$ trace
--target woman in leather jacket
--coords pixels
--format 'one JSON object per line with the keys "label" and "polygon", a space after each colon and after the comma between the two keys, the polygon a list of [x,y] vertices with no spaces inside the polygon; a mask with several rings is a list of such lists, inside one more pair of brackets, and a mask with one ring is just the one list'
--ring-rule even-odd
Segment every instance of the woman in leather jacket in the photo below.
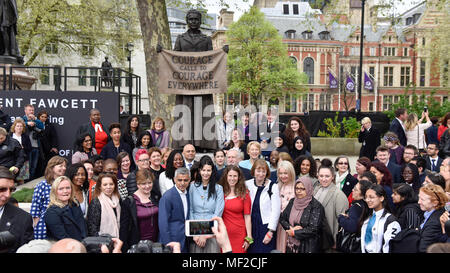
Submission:
{"label": "woman in leather jacket", "polygon": [[287,239],[286,253],[316,253],[321,252],[322,246],[322,240],[321,236],[322,232],[322,222],[324,221],[325,213],[324,209],[320,202],[313,197],[313,186],[310,178],[305,176],[298,179],[295,183],[295,198],[291,199],[289,203],[283,212],[280,217],[280,223],[287,233],[288,241]]}

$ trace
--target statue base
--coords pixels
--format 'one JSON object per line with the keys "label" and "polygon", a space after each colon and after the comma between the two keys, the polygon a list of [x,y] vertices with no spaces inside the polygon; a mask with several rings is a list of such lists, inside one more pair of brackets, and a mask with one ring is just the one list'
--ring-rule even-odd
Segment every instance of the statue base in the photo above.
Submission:
{"label": "statue base", "polygon": [[[37,78],[28,71],[25,66],[20,66],[17,62],[17,58],[10,56],[0,56],[0,90],[30,90],[33,84],[36,82]],[[10,79],[12,79],[12,84],[10,88]],[[10,72],[12,72],[12,77],[10,76]],[[13,67],[11,71],[11,65]]]}

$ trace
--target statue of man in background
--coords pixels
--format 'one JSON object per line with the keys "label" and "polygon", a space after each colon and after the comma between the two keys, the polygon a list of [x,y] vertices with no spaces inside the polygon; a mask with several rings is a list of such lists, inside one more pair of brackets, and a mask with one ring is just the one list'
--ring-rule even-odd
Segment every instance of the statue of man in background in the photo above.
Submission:
{"label": "statue of man in background", "polygon": [[0,54],[4,56],[11,56],[16,57],[19,63],[23,63],[23,58],[20,54],[18,46],[16,39],[17,31],[17,20],[18,16],[16,0],[0,0],[0,12],[1,24],[0,29],[1,33]]}
{"label": "statue of man in background", "polygon": [[105,87],[111,87],[112,85],[112,64],[108,61],[108,57],[105,57],[105,61],[101,63],[103,64],[101,66],[102,70],[101,71],[102,81],[105,85]]}

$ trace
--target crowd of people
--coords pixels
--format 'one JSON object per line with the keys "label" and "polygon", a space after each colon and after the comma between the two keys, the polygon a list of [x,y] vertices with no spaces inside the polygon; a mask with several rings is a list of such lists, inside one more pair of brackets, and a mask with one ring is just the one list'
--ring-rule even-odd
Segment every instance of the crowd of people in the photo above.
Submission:
{"label": "crowd of people", "polygon": [[[190,253],[268,253],[272,252],[291,253],[345,252],[386,253],[407,249],[426,253],[432,245],[450,242],[448,235],[449,213],[445,208],[450,196],[450,112],[443,118],[439,127],[424,111],[421,119],[403,109],[396,110],[396,116],[381,143],[381,135],[368,118],[363,118],[359,140],[362,144],[360,156],[354,167],[346,155],[338,156],[334,162],[327,158],[314,158],[311,148],[311,136],[300,118],[292,116],[286,125],[279,122],[273,108],[261,117],[259,125],[249,113],[237,124],[227,111],[218,123],[218,149],[211,154],[197,155],[197,148],[188,143],[181,149],[170,148],[170,131],[162,117],[155,118],[150,126],[143,126],[138,116],[130,115],[125,129],[118,123],[103,125],[99,109],[91,109],[90,121],[80,126],[74,138],[75,151],[69,160],[57,155],[57,142],[50,140],[55,134],[46,121],[47,112],[41,111],[35,118],[33,105],[26,105],[23,119],[17,118],[8,130],[0,127],[0,223],[14,213],[19,220],[15,220],[10,231],[18,238],[17,243],[8,251],[13,252],[33,242],[45,240],[52,243],[67,239],[81,241],[87,237],[108,234],[120,243],[119,252],[126,252],[143,239],[168,245],[177,243],[180,251]],[[8,201],[15,186],[39,176],[37,159],[44,150],[44,179],[34,187],[30,215],[13,207]],[[185,220],[206,220],[219,219],[227,231],[228,243],[224,245],[222,237],[199,235],[185,236]],[[41,138],[34,135],[48,129],[46,149]]]}

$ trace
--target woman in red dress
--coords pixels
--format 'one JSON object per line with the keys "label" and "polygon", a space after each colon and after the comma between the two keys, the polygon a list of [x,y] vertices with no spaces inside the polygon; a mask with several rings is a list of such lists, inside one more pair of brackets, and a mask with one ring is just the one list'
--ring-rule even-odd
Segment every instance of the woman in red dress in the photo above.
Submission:
{"label": "woman in red dress", "polygon": [[222,217],[224,221],[230,241],[233,253],[246,253],[247,249],[253,241],[251,233],[251,201],[249,193],[246,188],[244,176],[239,167],[232,165],[226,167],[218,184],[222,185],[224,191],[225,205]]}

